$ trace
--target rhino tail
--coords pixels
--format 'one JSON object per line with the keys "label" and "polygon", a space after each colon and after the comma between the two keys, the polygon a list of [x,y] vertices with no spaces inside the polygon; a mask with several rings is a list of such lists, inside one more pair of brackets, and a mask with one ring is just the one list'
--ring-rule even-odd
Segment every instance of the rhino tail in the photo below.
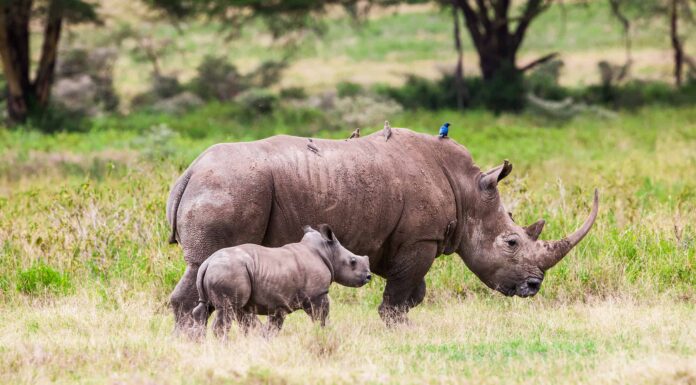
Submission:
{"label": "rhino tail", "polygon": [[167,207],[167,216],[171,225],[171,233],[168,241],[170,245],[178,243],[177,236],[177,215],[179,204],[189,181],[192,175],[191,167],[189,167],[179,179],[171,190]]}
{"label": "rhino tail", "polygon": [[201,264],[197,273],[196,286],[199,298],[197,306],[193,309],[192,313],[193,317],[197,322],[205,324],[207,320],[209,315],[208,310],[209,306],[208,297],[203,283],[208,266],[211,258],[209,258]]}

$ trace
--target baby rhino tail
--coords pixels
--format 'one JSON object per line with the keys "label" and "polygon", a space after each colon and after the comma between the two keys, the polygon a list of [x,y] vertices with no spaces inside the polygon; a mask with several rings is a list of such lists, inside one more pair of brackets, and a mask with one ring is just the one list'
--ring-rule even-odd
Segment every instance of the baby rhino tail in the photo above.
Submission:
{"label": "baby rhino tail", "polygon": [[208,298],[203,282],[209,264],[210,258],[209,258],[201,264],[197,273],[196,285],[199,297],[198,304],[193,310],[192,314],[195,322],[199,325],[206,326],[209,314],[208,310],[209,306]]}

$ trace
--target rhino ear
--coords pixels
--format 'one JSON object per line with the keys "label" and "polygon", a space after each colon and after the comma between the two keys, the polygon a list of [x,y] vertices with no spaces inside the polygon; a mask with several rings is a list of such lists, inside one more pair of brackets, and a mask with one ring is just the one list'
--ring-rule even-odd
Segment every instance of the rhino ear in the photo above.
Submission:
{"label": "rhino ear", "polygon": [[319,231],[322,236],[326,241],[331,243],[332,242],[336,240],[334,233],[330,226],[327,224],[322,224],[320,225],[319,226]]}
{"label": "rhino ear", "polygon": [[489,190],[493,189],[497,186],[498,182],[504,178],[509,175],[512,169],[512,164],[508,160],[504,160],[504,164],[500,166],[494,168],[482,174],[482,176],[479,182],[479,186],[481,190]]}
{"label": "rhino ear", "polygon": [[524,228],[525,232],[535,241],[537,240],[541,233],[546,222],[542,219]]}

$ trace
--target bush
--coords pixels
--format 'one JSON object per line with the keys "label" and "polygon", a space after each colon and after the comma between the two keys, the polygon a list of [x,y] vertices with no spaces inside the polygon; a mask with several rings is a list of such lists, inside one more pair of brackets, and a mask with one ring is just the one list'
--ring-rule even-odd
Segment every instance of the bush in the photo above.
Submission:
{"label": "bush", "polygon": [[347,97],[353,97],[366,93],[362,85],[356,83],[344,81],[337,84],[336,87],[337,95],[342,98]]}
{"label": "bush", "polygon": [[456,108],[456,94],[454,88],[454,78],[448,75],[443,76],[440,80],[434,81],[413,75],[409,75],[404,85],[400,87],[377,87],[375,90],[377,93],[395,100],[405,108],[410,109],[415,109],[422,108],[432,110],[451,108]]}
{"label": "bush", "polygon": [[284,88],[280,90],[279,95],[281,99],[303,100],[307,99],[307,94],[303,87],[289,87],[288,88]]}
{"label": "bush", "polygon": [[205,100],[216,100],[225,101],[230,100],[248,87],[246,82],[240,74],[235,66],[222,57],[210,56],[206,56],[198,67],[196,79],[192,79],[191,88],[197,95]]}
{"label": "bush", "polygon": [[270,91],[271,90],[254,88],[249,90],[248,90],[238,96],[236,100],[241,104],[245,111],[254,114],[267,114],[272,112],[277,106],[279,97]]}
{"label": "bush", "polygon": [[152,80],[152,91],[157,99],[164,99],[172,97],[182,92],[183,88],[175,76],[155,75]]}
{"label": "bush", "polygon": [[668,105],[672,106],[681,105],[692,105],[696,103],[696,82],[690,82],[679,88],[675,88],[669,84],[662,82],[650,82],[634,80],[621,85],[615,86],[598,85],[587,87],[586,89],[578,90],[576,94],[577,98],[589,104],[601,104],[618,109],[635,109],[647,105]]}
{"label": "bush", "polygon": [[561,60],[554,60],[540,65],[525,78],[525,90],[540,98],[547,100],[553,100],[557,101],[565,99],[569,96],[569,91],[559,84],[560,70],[564,64]]}
{"label": "bush", "polygon": [[523,109],[525,91],[523,74],[515,68],[510,68],[502,67],[493,78],[483,83],[483,88],[481,94],[481,98],[484,105],[489,109],[497,113],[505,111],[519,111]]}
{"label": "bush", "polygon": [[71,290],[72,284],[67,274],[59,272],[42,262],[39,262],[28,269],[18,272],[16,288],[20,292],[31,295],[35,295],[43,293],[64,294]]}
{"label": "bush", "polygon": [[287,63],[283,61],[267,61],[262,63],[252,72],[246,75],[246,82],[252,86],[260,88],[266,88],[274,85],[278,83],[282,75],[282,71],[287,67]]}
{"label": "bush", "polygon": [[89,120],[85,114],[81,111],[75,111],[68,108],[61,104],[53,103],[43,110],[32,112],[27,119],[26,126],[34,128],[46,133],[65,132],[86,132],[89,128]]}

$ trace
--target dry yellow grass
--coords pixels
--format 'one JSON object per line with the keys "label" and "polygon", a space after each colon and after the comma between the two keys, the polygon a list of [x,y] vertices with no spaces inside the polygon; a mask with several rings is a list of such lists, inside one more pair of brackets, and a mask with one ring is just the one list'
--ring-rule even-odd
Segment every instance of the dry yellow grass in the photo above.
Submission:
{"label": "dry yellow grass", "polygon": [[56,300],[20,299],[0,307],[0,384],[92,383],[96,384],[283,383],[532,383],[536,384],[581,383],[674,383],[693,384],[696,379],[696,313],[692,304],[655,300],[648,304],[626,299],[610,299],[562,305],[541,299],[470,299],[462,301],[431,302],[413,311],[410,325],[391,329],[385,328],[374,309],[368,306],[333,302],[330,326],[323,330],[312,325],[307,316],[301,313],[292,314],[279,336],[269,341],[257,336],[242,337],[235,334],[224,344],[211,337],[202,345],[171,336],[172,318],[164,307],[144,292],[122,297],[117,286],[108,302],[83,292]]}

